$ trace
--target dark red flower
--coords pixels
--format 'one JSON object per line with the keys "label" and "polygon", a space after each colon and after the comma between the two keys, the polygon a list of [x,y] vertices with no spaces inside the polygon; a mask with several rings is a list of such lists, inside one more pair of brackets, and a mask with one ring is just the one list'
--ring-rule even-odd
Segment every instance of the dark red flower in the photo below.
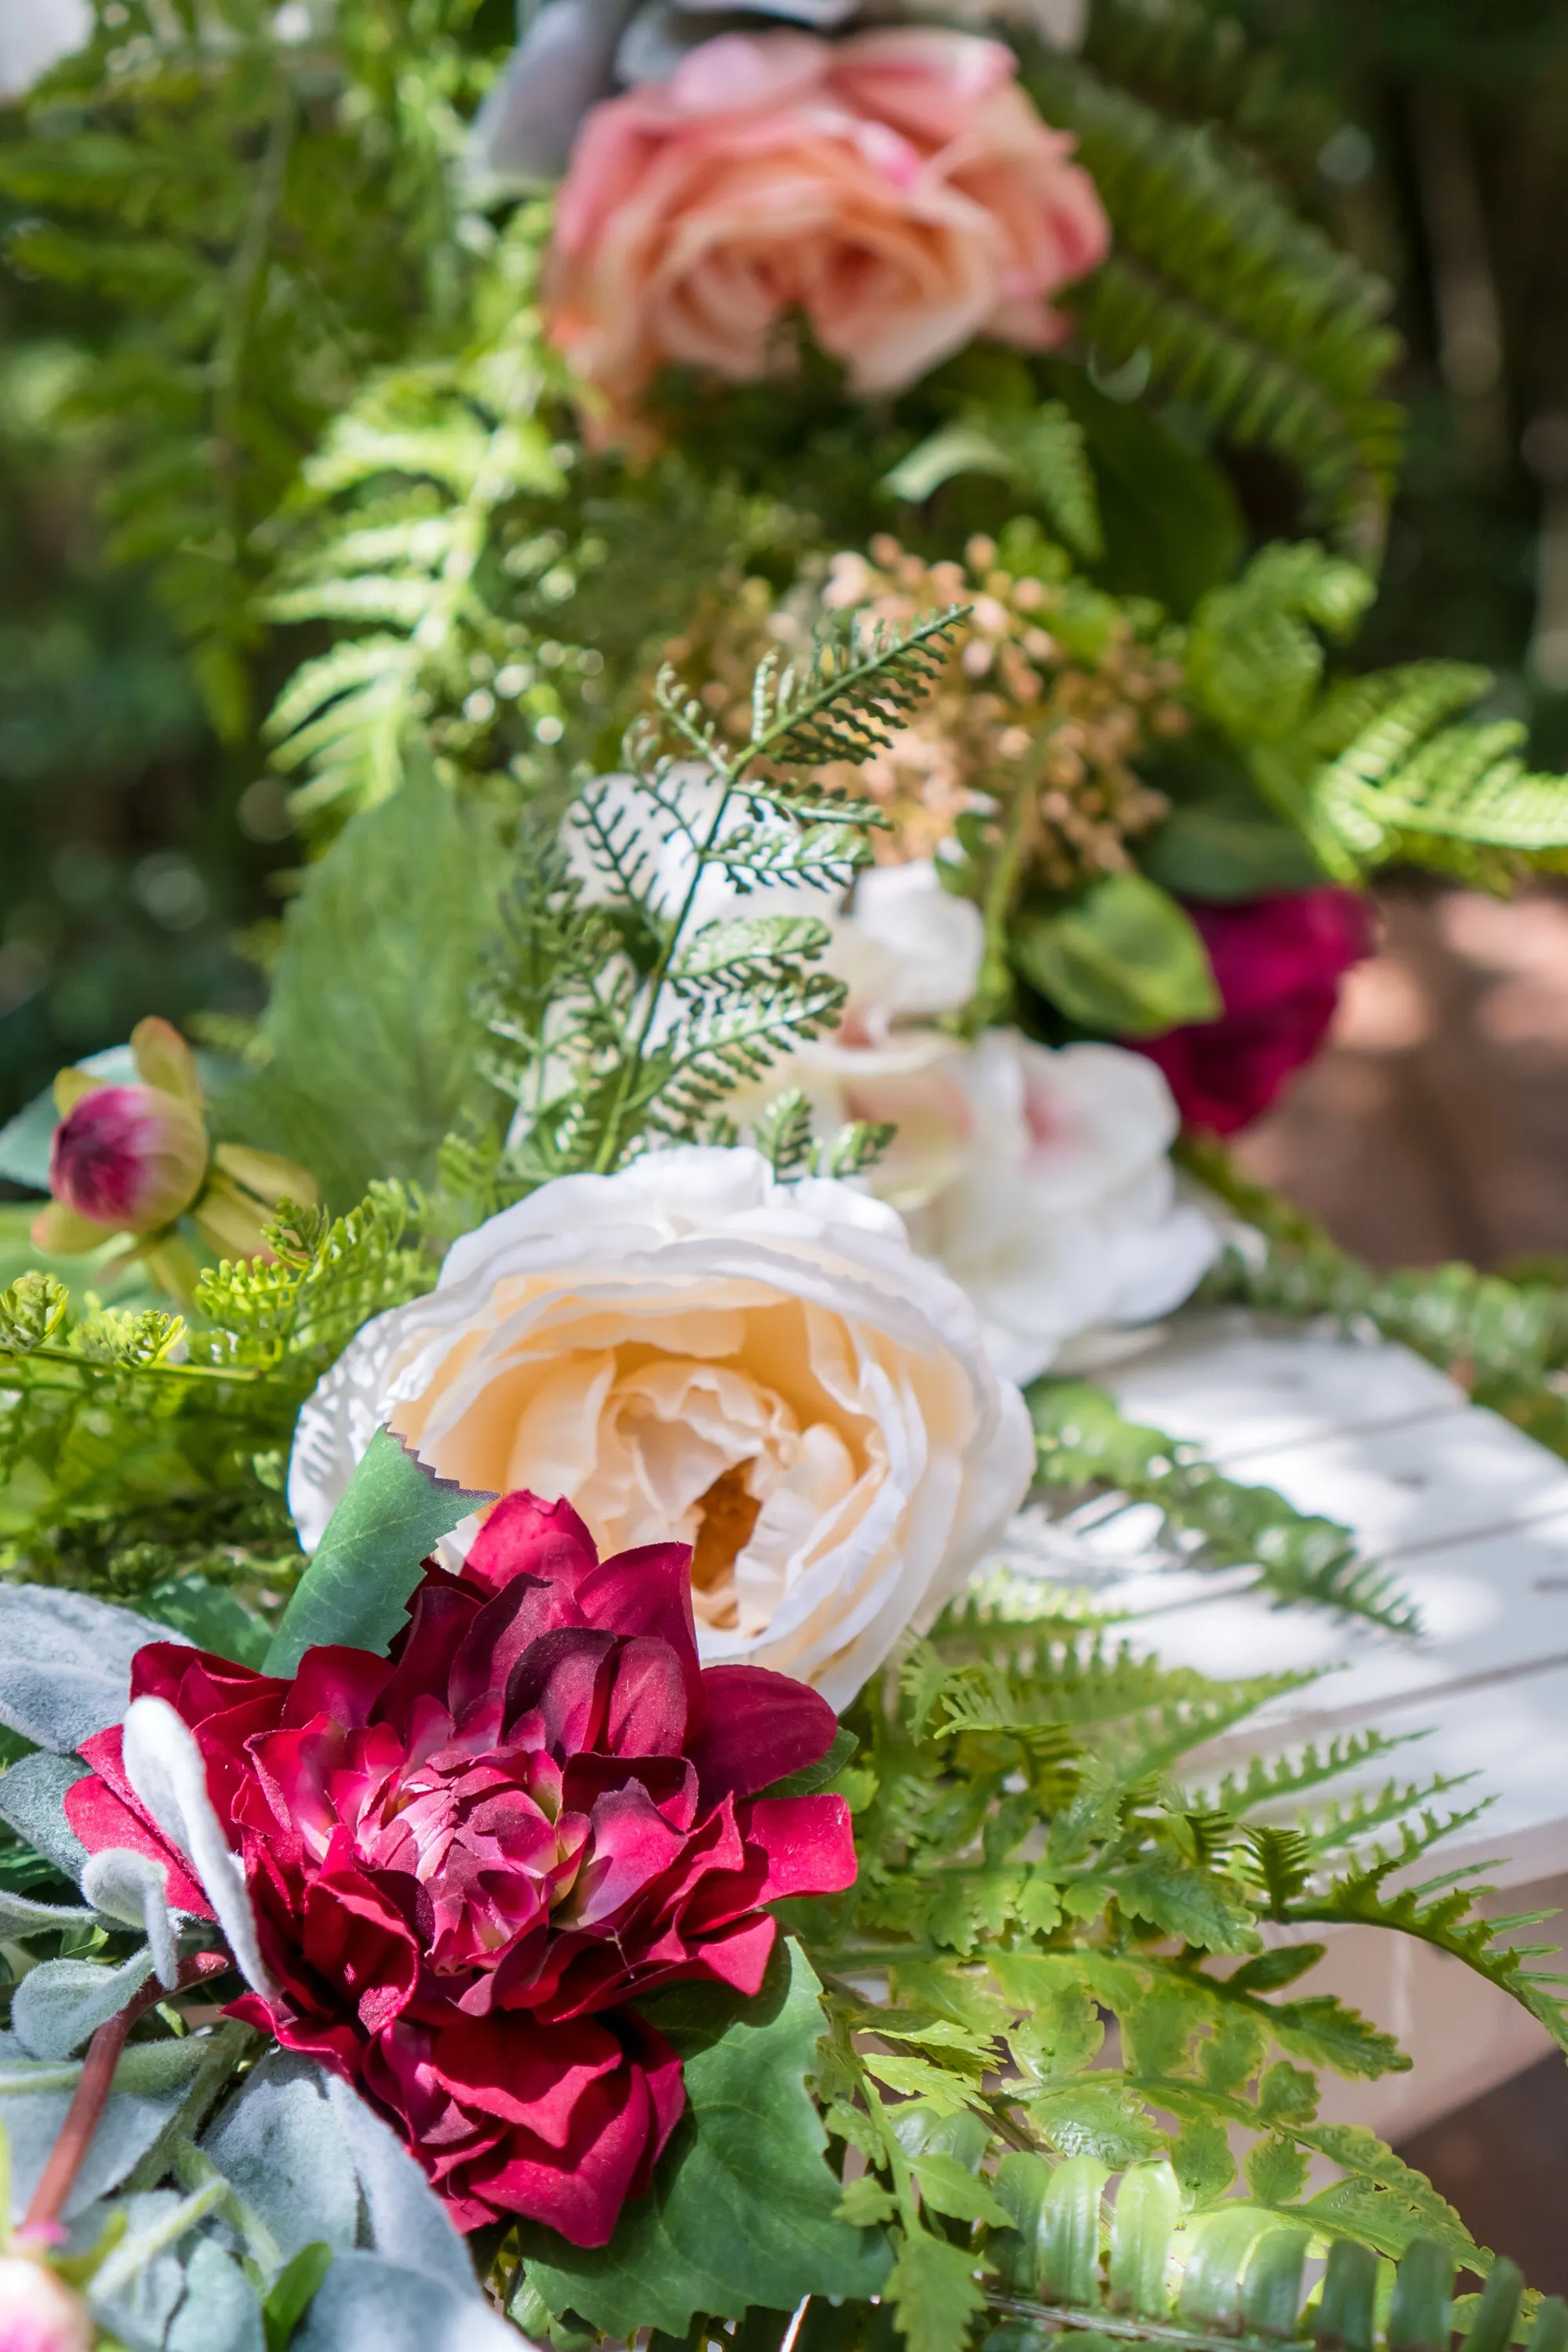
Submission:
{"label": "dark red flower", "polygon": [[[744,1665],[699,1669],[685,1545],[651,1546],[603,1562],[570,1507],[520,1493],[497,1507],[457,1578],[428,1564],[390,1658],[341,1646],[309,1651],[290,1683],[173,1644],[150,1644],[135,1659],[132,1695],[164,1698],[195,1734],[216,1812],[242,1859],[272,1993],[237,2001],[235,2011],[342,2072],[396,2125],[465,2229],[515,2213],[542,2220],[581,2246],[605,2243],[625,2200],[644,2189],[685,2102],[679,2057],[635,2005],[657,1986],[695,1978],[756,1993],[777,1931],[763,1906],[784,1895],[839,1891],[856,1875],[848,1811],[834,1795],[766,1799],[758,1792],[826,1754],[837,1727],[826,1701],[782,1675]],[[69,1817],[86,1846],[138,1845],[169,1863],[171,1900],[210,1916],[210,1907],[125,1782],[118,1727],[96,1735],[81,1750],[97,1773],[70,1792]]]}
{"label": "dark red flower", "polygon": [[1352,891],[1326,887],[1236,904],[1187,903],[1186,908],[1205,940],[1225,1010],[1218,1019],[1124,1043],[1154,1060],[1167,1077],[1185,1125],[1226,1135],[1244,1128],[1271,1107],[1292,1073],[1314,1056],[1332,1020],[1344,971],[1373,950],[1373,917],[1368,901]]}

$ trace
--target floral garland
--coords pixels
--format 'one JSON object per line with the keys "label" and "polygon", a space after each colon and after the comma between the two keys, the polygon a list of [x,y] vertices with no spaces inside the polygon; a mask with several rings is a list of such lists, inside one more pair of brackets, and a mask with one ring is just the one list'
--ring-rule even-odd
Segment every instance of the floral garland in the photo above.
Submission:
{"label": "floral garland", "polygon": [[[1121,120],[1061,11],[984,33],[816,5],[712,34],[701,10],[548,0],[447,175],[469,200],[563,168],[552,205],[467,221],[489,258],[469,356],[368,387],[278,526],[345,488],[364,499],[331,559],[405,567],[369,596],[287,554],[274,617],[390,615],[387,632],[311,656],[275,725],[317,838],[254,1034],[211,1024],[212,1072],[157,1018],[8,1131],[9,1169],[37,1177],[37,1264],[0,1296],[7,1580],[0,1583],[0,1929],[8,1978],[0,2102],[19,2223],[0,2197],[0,2342],[142,2352],[486,2347],[742,2336],[759,2352],[956,2352],[1066,2327],[1207,2347],[1243,2335],[1371,2346],[1397,2264],[1394,2343],[1446,2342],[1457,2267],[1481,2282],[1471,2345],[1510,2341],[1523,2284],[1390,2149],[1319,2118],[1319,2070],[1370,2078],[1405,2063],[1390,2036],[1331,1997],[1296,1993],[1332,1923],[1415,1934],[1510,1990],[1568,2047],[1555,1982],[1460,1889],[1410,1875],[1450,1826],[1441,1781],[1322,1796],[1388,1750],[1375,1733],[1211,1780],[1201,1751],[1291,1681],[1215,1682],[1133,1657],[1068,1589],[999,1566],[1025,1498],[1100,1482],[1152,1502],[1184,1557],[1401,1630],[1409,1613],[1342,1531],[1226,1480],[1068,1376],[1209,1281],[1362,1291],[1317,1236],[1279,1232],[1193,1133],[1245,1127],[1323,1040],[1342,974],[1371,944],[1366,877],[1405,855],[1500,884],[1568,842],[1568,791],[1458,717],[1479,688],[1438,667],[1336,680],[1326,655],[1372,594],[1363,562],[1307,540],[1243,554],[1215,467],[1103,386],[1141,253],[1099,154]],[[1215,523],[1209,574],[1163,603],[1117,568],[1111,457],[1142,430]],[[1373,421],[1349,394],[1307,446],[1296,410],[1257,409],[1363,555]],[[157,81],[165,33],[108,7],[58,89]],[[689,527],[717,552],[672,622],[628,567]],[[237,46],[321,74],[333,39],[310,11]],[[1538,1299],[1518,1403],[1568,1348],[1559,1305]],[[507,702],[531,727],[527,753],[489,757]],[[1560,2352],[1564,2315],[1545,2305],[1531,2343]],[[1266,218],[1309,278],[1318,248]]]}

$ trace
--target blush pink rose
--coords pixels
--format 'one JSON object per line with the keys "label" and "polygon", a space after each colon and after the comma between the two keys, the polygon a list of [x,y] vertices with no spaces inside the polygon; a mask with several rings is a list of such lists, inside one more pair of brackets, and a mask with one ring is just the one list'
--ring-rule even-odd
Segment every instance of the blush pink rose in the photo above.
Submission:
{"label": "blush pink rose", "polygon": [[596,107],[586,120],[560,193],[545,291],[552,340],[621,418],[663,363],[686,363],[738,382],[763,376],[777,362],[779,321],[802,311],[822,349],[844,362],[859,394],[897,392],[981,333],[1036,350],[1052,348],[1069,330],[1051,298],[1104,259],[1110,226],[1089,176],[1069,160],[1073,138],[1047,127],[1016,83],[1014,56],[1000,43],[946,29],[903,27],[874,31],[833,44],[796,31],[724,35],[691,51],[670,78]]}

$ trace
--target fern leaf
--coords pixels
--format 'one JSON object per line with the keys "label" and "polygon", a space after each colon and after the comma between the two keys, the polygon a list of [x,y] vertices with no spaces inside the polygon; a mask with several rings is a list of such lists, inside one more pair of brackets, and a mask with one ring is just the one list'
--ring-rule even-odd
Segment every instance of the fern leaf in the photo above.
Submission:
{"label": "fern leaf", "polygon": [[1299,1513],[1274,1491],[1230,1480],[1184,1444],[1174,1444],[1161,1433],[1125,1423],[1107,1393],[1080,1384],[1046,1380],[1027,1391],[1039,1446],[1039,1475],[1044,1484],[1072,1486],[1094,1481],[1161,1508],[1173,1528],[1201,1538],[1202,1549],[1184,1558],[1184,1565],[1250,1566],[1277,1603],[1307,1602],[1355,1615],[1401,1633],[1416,1631],[1417,1618],[1386,1572],[1361,1559],[1353,1533],[1333,1522]]}
{"label": "fern leaf", "polygon": [[1038,53],[1026,76],[1047,121],[1072,130],[1116,230],[1113,256],[1077,299],[1081,330],[1102,370],[1140,365],[1163,392],[1198,407],[1216,435],[1272,448],[1297,468],[1337,541],[1365,561],[1376,558],[1399,453],[1398,413],[1376,395],[1398,347],[1381,321],[1387,291],[1291,212],[1272,188],[1206,127],[1186,127],[1102,80],[1087,63]]}
{"label": "fern leaf", "polygon": [[1445,724],[1489,684],[1488,675],[1463,665],[1436,662],[1415,665],[1396,674],[1383,706],[1310,782],[1307,817],[1310,838],[1325,843],[1339,872],[1359,876],[1401,857],[1484,881],[1498,866],[1486,852],[1517,859],[1568,850],[1568,779],[1531,773],[1519,753],[1526,730],[1516,721]]}

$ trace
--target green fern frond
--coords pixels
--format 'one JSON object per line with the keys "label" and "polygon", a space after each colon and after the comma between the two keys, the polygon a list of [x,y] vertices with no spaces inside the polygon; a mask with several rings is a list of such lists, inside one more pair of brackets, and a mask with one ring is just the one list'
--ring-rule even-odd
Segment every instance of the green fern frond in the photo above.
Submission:
{"label": "green fern frond", "polygon": [[1568,778],[1531,772],[1520,752],[1528,730],[1518,720],[1448,723],[1490,685],[1489,674],[1462,664],[1433,662],[1411,665],[1384,680],[1381,706],[1311,780],[1305,798],[1304,828],[1329,869],[1350,880],[1400,858],[1475,880],[1505,879],[1520,860],[1568,851]]}
{"label": "green fern frond", "polygon": [[304,818],[336,822],[395,788],[405,735],[417,722],[447,754],[481,765],[501,728],[552,719],[560,697],[531,660],[535,638],[518,611],[520,582],[551,569],[555,543],[520,534],[519,513],[556,501],[565,485],[561,453],[536,412],[552,372],[531,294],[544,224],[537,206],[512,223],[493,268],[511,286],[516,303],[500,346],[456,362],[431,362],[374,376],[331,427],[270,536],[282,552],[264,612],[275,624],[322,623],[354,633],[296,671],[267,722],[276,766],[300,779],[294,804]]}
{"label": "green fern frond", "polygon": [[1290,77],[1279,55],[1263,45],[1237,17],[1201,0],[1096,0],[1086,27],[1083,56],[1104,79],[1195,124],[1220,123],[1243,145],[1300,170],[1311,168],[1334,126],[1334,118],[1321,100]]}
{"label": "green fern frond", "polygon": [[1161,391],[1200,410],[1216,436],[1271,448],[1296,467],[1335,538],[1364,562],[1376,560],[1400,450],[1399,414],[1377,394],[1399,346],[1382,321],[1387,290],[1290,211],[1274,189],[1208,129],[1185,126],[1101,79],[1087,62],[1037,53],[1026,77],[1047,121],[1072,130],[1115,228],[1112,257],[1075,300],[1082,334],[1102,372],[1136,368]]}
{"label": "green fern frond", "polygon": [[[903,632],[851,610],[828,615],[814,641],[804,670],[769,656],[757,671],[749,751],[752,761],[765,760],[773,771],[842,762],[862,765],[885,748],[942,673],[951,639],[965,615],[958,606],[920,619]],[[856,808],[858,823],[883,822],[875,807]]]}
{"label": "green fern frond", "polygon": [[907,454],[884,478],[882,487],[900,500],[923,504],[944,482],[965,474],[988,475],[1012,483],[1038,503],[1060,537],[1080,558],[1092,562],[1103,554],[1104,543],[1094,474],[1086,451],[1084,430],[1061,402],[1047,402],[1021,415],[977,408],[938,430]]}
{"label": "green fern frond", "polygon": [[251,667],[261,634],[254,607],[267,560],[256,534],[283,496],[353,369],[395,359],[464,266],[453,237],[449,168],[462,126],[452,100],[477,94],[482,68],[462,40],[472,0],[343,0],[332,40],[280,41],[267,0],[196,0],[175,10],[135,2],[129,9],[101,7],[88,47],[48,76],[32,100],[27,132],[0,153],[0,183],[26,209],[9,249],[29,273],[91,290],[110,331],[70,404],[100,426],[113,455],[104,501],[110,557],[148,567],[191,652],[193,667],[219,731],[238,739],[248,725]]}
{"label": "green fern frond", "polygon": [[284,1202],[266,1236],[272,1256],[224,1264],[203,1274],[196,1291],[196,1308],[214,1328],[193,1335],[193,1350],[215,1367],[248,1366],[268,1370],[294,1359],[305,1384],[373,1315],[420,1295],[434,1280],[434,1268],[420,1244],[426,1205],[412,1186],[379,1181],[359,1206],[340,1219]]}
{"label": "green fern frond", "polygon": [[1288,1894],[1273,1915],[1292,1924],[1334,1923],[1380,1927],[1411,1936],[1458,1959],[1526,2007],[1562,2048],[1568,2052],[1568,2011],[1561,1976],[1530,1970],[1528,1960],[1556,1953],[1555,1943],[1530,1947],[1509,1939],[1521,1926],[1535,1925],[1541,1915],[1524,1915],[1521,1920],[1487,1918],[1477,1910],[1479,1898],[1491,1890],[1477,1884],[1479,1868],[1388,1893],[1389,1878],[1408,1869],[1457,1825],[1473,1821],[1479,1809],[1467,1815],[1441,1817],[1428,1813],[1416,1825],[1406,1825],[1397,1845],[1381,1853],[1373,1863],[1351,1871],[1317,1894]]}
{"label": "green fern frond", "polygon": [[1163,1433],[1125,1422],[1108,1394],[1087,1385],[1047,1378],[1026,1391],[1037,1437],[1037,1476],[1046,1486],[1071,1487],[1093,1483],[1160,1507],[1173,1530],[1199,1539],[1197,1548],[1183,1554],[1184,1566],[1252,1566],[1258,1586],[1280,1604],[1304,1602],[1332,1609],[1404,1633],[1417,1631],[1417,1618],[1386,1571],[1362,1559],[1352,1531],[1333,1522],[1300,1513],[1273,1490],[1230,1480],[1186,1444],[1173,1444]]}
{"label": "green fern frond", "polygon": [[1290,1316],[1330,1317],[1409,1347],[1454,1378],[1478,1402],[1498,1412],[1554,1451],[1568,1456],[1568,1407],[1552,1376],[1568,1368],[1568,1295],[1559,1280],[1510,1280],[1461,1264],[1380,1274],[1340,1249],[1312,1221],[1245,1178],[1216,1142],[1184,1139],[1178,1150],[1184,1165],[1256,1231],[1264,1246],[1249,1255],[1231,1250],[1205,1285],[1205,1297]]}

